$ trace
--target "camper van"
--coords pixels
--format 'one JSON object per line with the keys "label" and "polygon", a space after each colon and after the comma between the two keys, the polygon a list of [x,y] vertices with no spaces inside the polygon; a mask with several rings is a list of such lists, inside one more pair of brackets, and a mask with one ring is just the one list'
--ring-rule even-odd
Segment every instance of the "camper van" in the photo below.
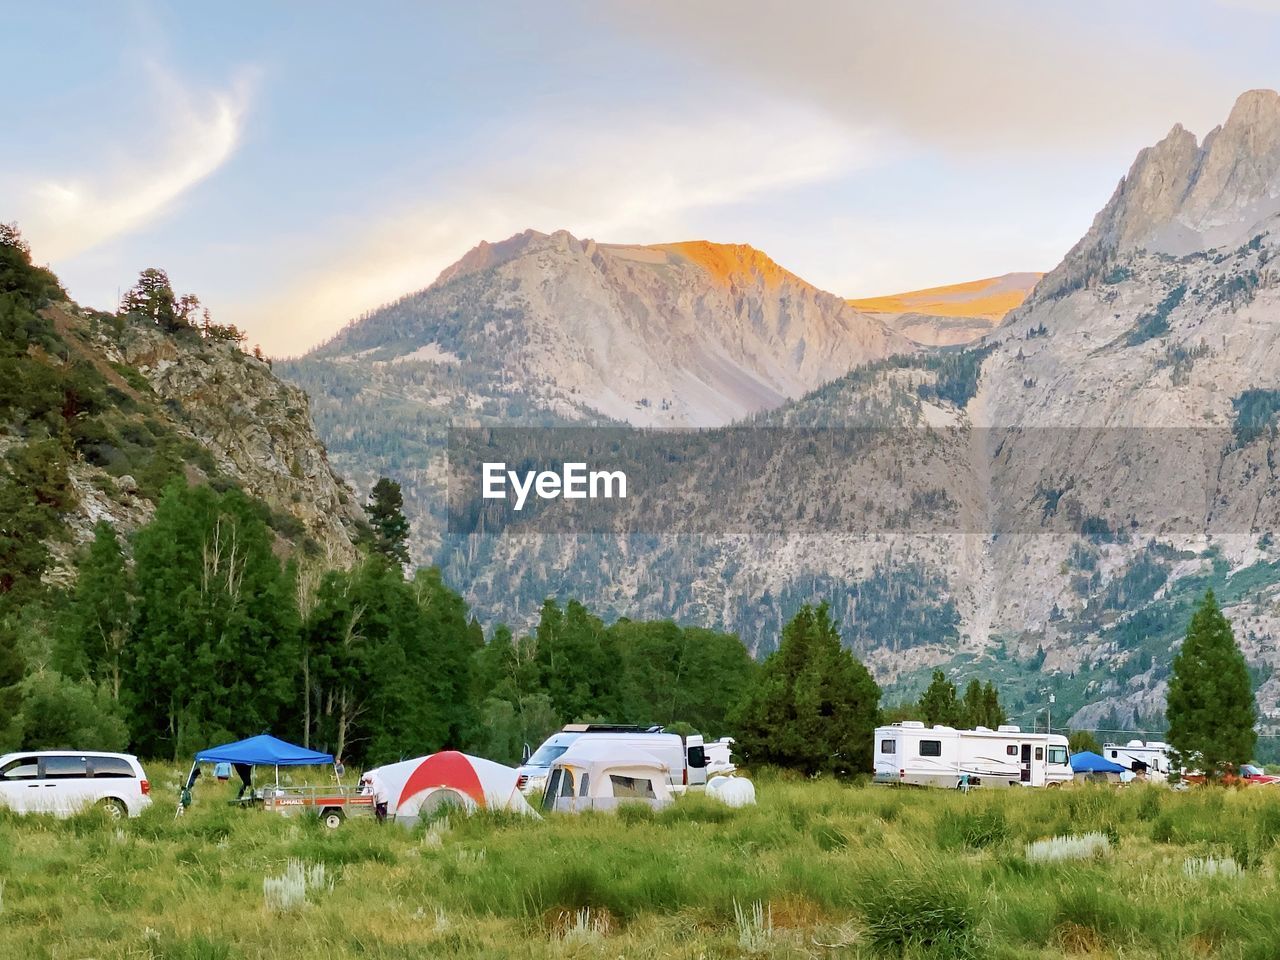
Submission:
{"label": "camper van", "polygon": [[642,751],[656,758],[667,766],[671,786],[678,792],[691,787],[705,787],[707,775],[707,755],[703,737],[699,735],[684,737],[666,732],[660,727],[602,724],[568,724],[549,738],[526,758],[517,771],[517,788],[527,796],[542,795],[553,763],[572,746],[598,742]]}
{"label": "camper van", "polygon": [[984,727],[967,730],[938,725],[930,728],[920,721],[906,721],[876,728],[874,748],[874,782],[881,784],[899,784],[956,788],[1005,786],[1054,787],[1072,780],[1067,739],[1062,735],[1022,732],[1018,726],[1002,725],[994,730]]}
{"label": "camper van", "polygon": [[1145,774],[1146,778],[1153,782],[1167,782],[1171,771],[1170,748],[1167,743],[1156,741],[1145,742],[1134,738],[1123,745],[1108,742],[1104,744],[1102,754],[1107,759],[1124,767],[1136,775]]}

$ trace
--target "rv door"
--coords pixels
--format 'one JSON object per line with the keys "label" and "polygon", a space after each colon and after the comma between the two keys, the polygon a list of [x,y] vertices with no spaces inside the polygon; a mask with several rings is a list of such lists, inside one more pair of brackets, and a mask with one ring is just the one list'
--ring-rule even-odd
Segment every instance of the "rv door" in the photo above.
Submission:
{"label": "rv door", "polygon": [[704,738],[700,735],[691,735],[686,738],[685,745],[685,758],[687,773],[687,786],[705,786],[707,779],[707,759]]}
{"label": "rv door", "polygon": [[1030,783],[1032,778],[1032,768],[1031,764],[1032,752],[1032,746],[1026,742],[1021,745],[1020,781],[1023,783]]}

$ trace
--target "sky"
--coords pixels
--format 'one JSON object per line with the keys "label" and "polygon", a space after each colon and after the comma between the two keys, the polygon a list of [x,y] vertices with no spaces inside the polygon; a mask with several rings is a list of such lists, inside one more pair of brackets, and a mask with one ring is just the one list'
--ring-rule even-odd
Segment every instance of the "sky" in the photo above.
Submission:
{"label": "sky", "polygon": [[1140,149],[1158,140],[1177,122],[1201,136],[1224,119],[1239,92],[1280,85],[1280,0],[996,0],[903,2],[719,0],[379,3],[360,10],[347,3],[30,3],[0,0],[0,53],[6,66],[5,96],[0,99],[0,221],[18,221],[38,261],[52,266],[80,303],[109,310],[143,267],[164,267],[179,293],[196,293],[219,322],[236,324],[273,356],[299,355],[370,309],[426,286],[473,245],[531,228],[624,244],[700,239],[751,244],[812,283],[843,296],[871,296],[1053,266],[1086,229]]}

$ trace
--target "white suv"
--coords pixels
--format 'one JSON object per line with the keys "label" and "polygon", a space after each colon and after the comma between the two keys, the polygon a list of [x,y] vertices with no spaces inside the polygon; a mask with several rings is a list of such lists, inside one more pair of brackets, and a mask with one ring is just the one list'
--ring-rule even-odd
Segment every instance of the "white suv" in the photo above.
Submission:
{"label": "white suv", "polygon": [[151,804],[150,785],[136,756],[114,753],[59,751],[9,753],[0,758],[0,805],[19,813],[47,813],[59,816],[68,816],[95,805],[102,806],[115,817],[137,816]]}

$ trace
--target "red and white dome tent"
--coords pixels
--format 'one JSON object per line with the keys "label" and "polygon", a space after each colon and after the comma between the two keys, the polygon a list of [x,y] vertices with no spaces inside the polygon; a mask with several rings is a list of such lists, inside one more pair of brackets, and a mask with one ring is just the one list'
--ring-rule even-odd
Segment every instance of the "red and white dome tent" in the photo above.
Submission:
{"label": "red and white dome tent", "polygon": [[443,752],[379,767],[365,772],[365,778],[375,778],[388,802],[388,814],[403,822],[414,823],[423,815],[449,804],[470,812],[479,808],[505,810],[531,816],[539,816],[516,788],[516,769],[486,759],[452,751]]}

